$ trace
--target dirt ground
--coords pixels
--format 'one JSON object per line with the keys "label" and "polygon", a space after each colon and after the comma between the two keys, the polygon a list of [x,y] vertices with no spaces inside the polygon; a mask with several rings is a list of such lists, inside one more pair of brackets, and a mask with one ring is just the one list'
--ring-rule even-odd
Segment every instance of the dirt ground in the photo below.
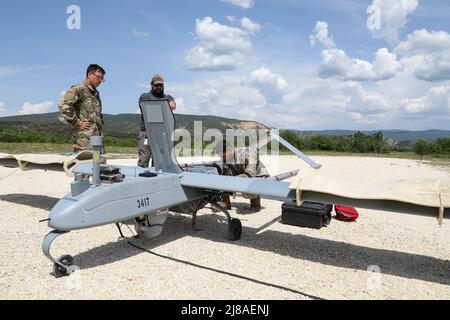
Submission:
{"label": "dirt ground", "polygon": [[[233,198],[231,214],[243,222],[242,240],[235,242],[227,241],[226,222],[222,215],[203,209],[196,220],[201,231],[192,230],[190,216],[171,213],[160,237],[152,240],[130,240],[150,251],[144,252],[133,247],[125,240],[118,240],[119,234],[114,225],[72,232],[58,238],[52,248],[53,255],[71,254],[80,270],[69,277],[57,279],[52,275],[52,264],[41,252],[42,239],[50,230],[46,224],[38,221],[47,218],[50,210],[69,190],[71,179],[58,172],[30,171],[25,172],[0,166],[0,299],[254,299],[259,300],[282,299],[450,299],[450,223],[448,219],[441,227],[434,218],[360,209],[360,219],[354,223],[345,223],[334,219],[329,226],[320,230],[306,229],[285,225],[280,222],[281,202],[263,200],[263,211],[252,214],[247,200],[241,197]],[[367,166],[366,175],[392,174],[416,177],[450,177],[450,170],[445,166],[435,166],[410,160],[317,156],[315,160],[328,165],[362,163]],[[304,163],[294,157],[284,156],[279,158],[266,156],[262,159],[272,174],[303,167]],[[135,165],[136,159],[110,161],[114,164]],[[131,231],[125,228],[124,233],[131,236]]]}

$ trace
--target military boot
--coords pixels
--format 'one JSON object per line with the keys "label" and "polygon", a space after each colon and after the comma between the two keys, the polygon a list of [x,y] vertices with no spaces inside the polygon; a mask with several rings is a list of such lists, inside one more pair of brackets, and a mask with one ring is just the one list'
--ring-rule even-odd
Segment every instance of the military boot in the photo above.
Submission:
{"label": "military boot", "polygon": [[219,202],[219,206],[220,205],[226,209],[229,210],[231,209],[231,204],[230,195],[228,194],[224,194],[223,198],[221,202]]}
{"label": "military boot", "polygon": [[[218,206],[219,205],[226,209],[226,210],[230,210],[231,209],[231,205],[230,196],[229,194],[224,194],[222,201],[218,202]],[[218,212],[221,211],[217,208],[212,208],[210,209],[214,212]]]}
{"label": "military boot", "polygon": [[254,211],[260,211],[262,207],[261,206],[261,200],[260,196],[258,196],[255,198],[250,200],[251,208]]}

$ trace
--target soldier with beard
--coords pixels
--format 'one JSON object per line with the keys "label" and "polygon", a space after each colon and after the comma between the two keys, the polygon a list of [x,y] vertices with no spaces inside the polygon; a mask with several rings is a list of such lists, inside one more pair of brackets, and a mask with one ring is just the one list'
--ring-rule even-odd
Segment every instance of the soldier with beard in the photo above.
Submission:
{"label": "soldier with beard", "polygon": [[142,94],[139,100],[139,105],[141,113],[141,120],[139,138],[139,157],[138,166],[145,168],[149,167],[150,159],[152,155],[151,153],[150,144],[148,140],[144,118],[141,107],[140,108],[141,101],[150,100],[167,100],[171,109],[176,111],[176,103],[173,97],[164,93],[164,78],[158,74],[152,77],[151,84],[151,91],[147,93]]}

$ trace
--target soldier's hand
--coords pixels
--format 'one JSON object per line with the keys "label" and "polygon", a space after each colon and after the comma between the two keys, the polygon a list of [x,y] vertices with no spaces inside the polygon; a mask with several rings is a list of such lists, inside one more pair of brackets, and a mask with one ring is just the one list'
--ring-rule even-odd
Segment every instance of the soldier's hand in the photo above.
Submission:
{"label": "soldier's hand", "polygon": [[86,121],[82,122],[80,122],[79,125],[80,129],[85,130],[86,130],[90,129],[91,125],[90,122]]}

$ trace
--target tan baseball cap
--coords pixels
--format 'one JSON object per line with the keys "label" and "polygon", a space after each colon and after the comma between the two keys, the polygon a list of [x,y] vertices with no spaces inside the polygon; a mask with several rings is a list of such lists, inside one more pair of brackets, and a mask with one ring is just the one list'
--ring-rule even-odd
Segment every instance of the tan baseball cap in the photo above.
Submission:
{"label": "tan baseball cap", "polygon": [[153,84],[164,84],[164,79],[161,75],[157,74],[153,76],[152,81]]}

